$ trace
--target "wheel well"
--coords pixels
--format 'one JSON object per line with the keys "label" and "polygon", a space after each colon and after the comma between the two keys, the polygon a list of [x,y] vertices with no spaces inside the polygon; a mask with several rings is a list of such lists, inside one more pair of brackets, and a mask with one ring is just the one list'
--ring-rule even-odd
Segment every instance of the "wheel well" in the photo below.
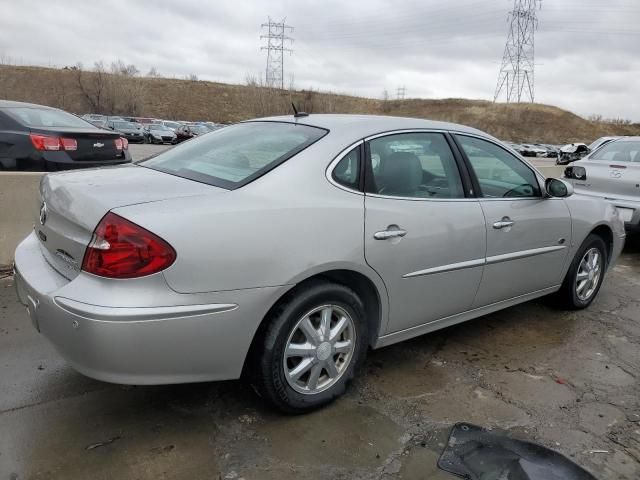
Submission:
{"label": "wheel well", "polygon": [[247,375],[246,367],[251,365],[251,361],[256,352],[258,344],[258,340],[262,338],[268,324],[269,319],[272,313],[282,301],[294,295],[299,291],[305,288],[307,284],[320,280],[324,280],[343,285],[350,288],[355,291],[364,304],[366,317],[369,323],[369,345],[373,346],[377,340],[381,323],[381,303],[378,291],[373,282],[361,273],[350,270],[332,270],[317,274],[298,283],[279,298],[269,310],[261,322],[253,337],[249,351],[245,359],[243,370],[243,375]]}
{"label": "wheel well", "polygon": [[609,262],[613,248],[613,234],[611,230],[608,226],[604,225],[599,225],[590,233],[600,236],[603,240],[607,248],[607,262]]}

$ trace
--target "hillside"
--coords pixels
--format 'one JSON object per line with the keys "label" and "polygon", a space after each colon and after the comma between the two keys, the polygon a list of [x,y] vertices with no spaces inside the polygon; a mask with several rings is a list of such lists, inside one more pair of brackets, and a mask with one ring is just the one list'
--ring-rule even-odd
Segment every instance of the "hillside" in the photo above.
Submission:
{"label": "hillside", "polygon": [[160,78],[129,77],[104,73],[0,65],[0,98],[51,105],[77,113],[86,113],[98,110],[102,113],[123,114],[184,120],[212,120],[218,122],[231,122],[259,116],[290,112],[290,102],[294,101],[299,108],[310,113],[361,113],[406,116],[456,122],[479,128],[505,140],[520,142],[566,143],[576,141],[589,142],[603,135],[640,135],[640,124],[621,125],[589,121],[570,112],[551,106],[536,104],[504,104],[478,100],[456,99],[431,100],[421,99],[395,100],[387,101],[312,91],[288,91],[274,90],[257,86],[234,85],[211,82]]}

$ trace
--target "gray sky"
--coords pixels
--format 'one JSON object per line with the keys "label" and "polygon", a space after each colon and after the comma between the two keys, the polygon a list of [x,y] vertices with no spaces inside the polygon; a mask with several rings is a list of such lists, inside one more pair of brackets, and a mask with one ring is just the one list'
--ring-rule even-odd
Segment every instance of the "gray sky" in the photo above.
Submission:
{"label": "gray sky", "polygon": [[[310,88],[380,98],[385,88],[393,96],[398,86],[406,85],[408,97],[492,99],[507,32],[507,12],[513,5],[513,0],[341,0],[316,1],[201,0],[0,0],[0,54],[16,63],[61,66],[82,62],[87,67],[98,59],[109,63],[117,58],[136,65],[144,74],[153,66],[164,76],[183,76],[194,72],[200,79],[243,84],[247,75],[263,74],[267,55],[261,51],[260,26],[270,15],[274,20],[285,18],[295,29],[292,33],[294,54],[285,56],[285,78],[293,75],[295,88]],[[540,24],[536,37],[536,102],[560,106],[582,115],[598,114],[640,121],[640,0],[545,0],[538,15]]]}

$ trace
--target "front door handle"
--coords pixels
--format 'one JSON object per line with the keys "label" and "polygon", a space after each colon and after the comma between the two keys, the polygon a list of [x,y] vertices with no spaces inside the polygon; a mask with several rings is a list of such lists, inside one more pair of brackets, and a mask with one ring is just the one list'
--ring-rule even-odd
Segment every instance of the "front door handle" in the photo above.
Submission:
{"label": "front door handle", "polygon": [[397,225],[389,225],[385,231],[379,231],[374,233],[374,239],[379,240],[384,240],[392,238],[399,238],[404,237],[407,233],[407,231],[399,228]]}
{"label": "front door handle", "polygon": [[505,216],[499,221],[495,221],[497,222],[493,223],[493,228],[496,229],[501,229],[513,226],[515,222],[512,220],[507,216]]}

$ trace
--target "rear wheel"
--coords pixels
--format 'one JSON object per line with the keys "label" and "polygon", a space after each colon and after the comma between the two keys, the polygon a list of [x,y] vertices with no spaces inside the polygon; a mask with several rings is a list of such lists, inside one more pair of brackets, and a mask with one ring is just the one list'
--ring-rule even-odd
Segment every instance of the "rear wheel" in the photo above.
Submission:
{"label": "rear wheel", "polygon": [[591,304],[597,295],[603,281],[607,262],[607,251],[605,241],[599,236],[591,233],[583,243],[574,258],[560,290],[555,296],[563,307],[574,310],[586,308]]}
{"label": "rear wheel", "polygon": [[288,413],[300,413],[321,407],[344,393],[347,385],[354,377],[366,355],[368,332],[363,303],[354,291],[342,285],[317,281],[291,294],[275,308],[272,315],[267,320],[267,327],[253,360],[253,376],[252,383],[258,392],[281,410]]}

